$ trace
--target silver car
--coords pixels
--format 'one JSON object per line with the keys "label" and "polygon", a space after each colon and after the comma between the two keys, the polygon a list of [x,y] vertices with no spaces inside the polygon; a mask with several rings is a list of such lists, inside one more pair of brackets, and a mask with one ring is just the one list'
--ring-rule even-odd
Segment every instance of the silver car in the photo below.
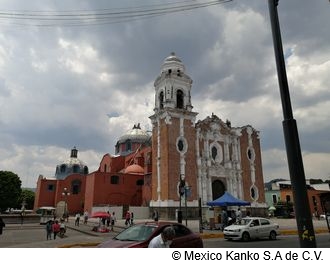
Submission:
{"label": "silver car", "polygon": [[273,222],[268,219],[260,217],[245,217],[231,225],[224,228],[223,232],[224,234],[224,238],[230,240],[238,240],[249,241],[250,239],[267,238],[274,240],[276,239],[277,235],[279,235],[279,225]]}

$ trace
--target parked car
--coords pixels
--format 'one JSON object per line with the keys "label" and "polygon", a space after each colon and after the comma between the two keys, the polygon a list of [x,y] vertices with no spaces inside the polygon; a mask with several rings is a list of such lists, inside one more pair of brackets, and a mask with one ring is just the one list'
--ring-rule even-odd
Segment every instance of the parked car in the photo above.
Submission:
{"label": "parked car", "polygon": [[224,238],[228,240],[238,240],[249,241],[250,239],[267,238],[272,239],[270,240],[275,240],[278,234],[280,234],[279,229],[279,225],[273,222],[268,219],[260,217],[247,217],[240,220],[229,226],[225,227],[223,232],[224,234]]}
{"label": "parked car", "polygon": [[154,237],[158,235],[168,226],[173,226],[176,234],[170,247],[173,248],[203,248],[203,243],[201,238],[199,234],[195,233],[185,226],[179,223],[173,222],[160,221],[156,222],[151,222],[139,223],[129,227],[114,237],[105,241],[96,247],[103,248],[147,248],[150,242]]}

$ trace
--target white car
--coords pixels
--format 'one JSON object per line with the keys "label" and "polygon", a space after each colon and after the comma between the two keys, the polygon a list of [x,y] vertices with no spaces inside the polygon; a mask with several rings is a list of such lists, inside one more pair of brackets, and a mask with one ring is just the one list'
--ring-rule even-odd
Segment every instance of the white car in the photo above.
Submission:
{"label": "white car", "polygon": [[239,240],[248,241],[251,239],[264,238],[268,238],[272,240],[276,239],[277,235],[279,235],[279,225],[273,222],[268,219],[260,217],[245,217],[231,225],[224,228],[223,232],[224,234],[224,238],[230,240]]}

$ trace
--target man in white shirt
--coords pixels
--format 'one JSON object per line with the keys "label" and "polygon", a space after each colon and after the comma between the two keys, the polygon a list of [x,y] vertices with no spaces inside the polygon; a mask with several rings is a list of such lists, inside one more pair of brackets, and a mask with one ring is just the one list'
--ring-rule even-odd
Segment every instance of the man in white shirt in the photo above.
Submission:
{"label": "man in white shirt", "polygon": [[171,226],[169,226],[164,229],[162,233],[152,239],[149,244],[148,248],[169,248],[175,235],[175,231],[173,227]]}

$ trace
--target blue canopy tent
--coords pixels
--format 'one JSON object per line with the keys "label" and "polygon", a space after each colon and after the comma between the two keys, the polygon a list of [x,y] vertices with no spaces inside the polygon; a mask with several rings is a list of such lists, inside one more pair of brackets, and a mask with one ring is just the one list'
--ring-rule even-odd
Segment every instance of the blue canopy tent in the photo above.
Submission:
{"label": "blue canopy tent", "polygon": [[218,206],[222,207],[227,206],[246,206],[250,205],[250,202],[242,200],[236,198],[226,191],[222,196],[215,200],[207,202],[207,205],[210,206]]}

